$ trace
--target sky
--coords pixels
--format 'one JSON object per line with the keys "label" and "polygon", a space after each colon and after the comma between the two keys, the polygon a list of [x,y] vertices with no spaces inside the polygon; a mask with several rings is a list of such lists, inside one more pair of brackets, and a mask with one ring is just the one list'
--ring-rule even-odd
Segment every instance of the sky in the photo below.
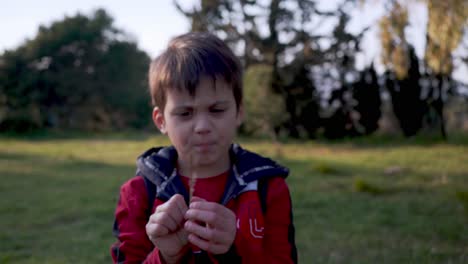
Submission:
{"label": "sky", "polygon": [[[14,49],[23,43],[28,38],[32,38],[36,35],[39,25],[49,26],[53,21],[61,20],[66,16],[74,16],[78,12],[88,15],[98,8],[104,8],[114,19],[116,27],[123,30],[132,35],[141,49],[145,50],[152,57],[157,56],[166,46],[169,40],[173,37],[186,32],[190,29],[189,21],[177,11],[173,4],[173,0],[81,0],[77,1],[65,0],[2,0],[0,12],[0,55],[7,49]],[[350,32],[357,32],[368,25],[372,27],[363,39],[363,48],[365,52],[357,58],[358,67],[361,68],[375,61],[380,73],[384,69],[378,62],[380,49],[378,41],[378,20],[384,12],[383,6],[376,1],[369,1],[369,3],[353,11],[349,27]],[[424,37],[427,18],[427,12],[422,4],[414,3],[410,5],[410,27],[406,29],[406,37],[416,48],[417,56],[422,57],[424,53]],[[453,74],[455,78],[468,83],[468,70],[465,64]],[[336,0],[320,1],[322,8],[331,8]],[[185,7],[191,7],[196,0],[178,0]],[[331,21],[329,27],[334,26]]]}
{"label": "sky", "polygon": [[13,49],[23,43],[26,38],[33,38],[37,33],[39,25],[49,26],[54,21],[62,20],[66,16],[74,16],[78,12],[88,15],[98,8],[104,8],[114,19],[115,26],[129,33],[136,38],[139,47],[149,53],[150,56],[155,56],[163,50],[169,40],[175,36],[187,32],[190,28],[188,20],[176,10],[171,0],[81,0],[77,1],[63,0],[3,0],[0,9],[0,54],[6,49]]}

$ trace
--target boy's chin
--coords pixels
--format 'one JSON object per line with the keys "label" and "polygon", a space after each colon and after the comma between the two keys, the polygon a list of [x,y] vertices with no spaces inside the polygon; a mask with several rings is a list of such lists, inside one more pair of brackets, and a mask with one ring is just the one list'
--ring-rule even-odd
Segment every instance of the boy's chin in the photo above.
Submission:
{"label": "boy's chin", "polygon": [[217,151],[217,146],[214,144],[208,144],[210,145],[206,145],[194,146],[193,148],[194,152],[198,154],[199,155],[208,155]]}

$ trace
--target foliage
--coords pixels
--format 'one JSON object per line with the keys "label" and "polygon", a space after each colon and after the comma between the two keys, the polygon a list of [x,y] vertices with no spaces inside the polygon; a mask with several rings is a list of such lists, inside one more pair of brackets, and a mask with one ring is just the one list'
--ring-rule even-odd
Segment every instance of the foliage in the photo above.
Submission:
{"label": "foliage", "polygon": [[354,84],[353,91],[353,97],[356,101],[356,105],[354,109],[358,114],[356,129],[361,135],[368,135],[374,132],[378,129],[378,122],[382,115],[381,106],[381,91],[378,82],[378,77],[373,65],[367,69],[363,70],[361,73],[360,80]]}
{"label": "foliage", "polygon": [[441,135],[445,138],[447,137],[445,125],[444,110],[448,95],[453,94],[453,80],[450,78],[453,71],[453,54],[456,48],[460,46],[463,35],[468,24],[468,2],[464,0],[451,0],[443,2],[432,0],[426,0],[429,14],[427,29],[427,41],[425,53],[425,59],[427,66],[427,72],[433,76],[429,79],[434,83],[427,99],[431,110],[435,113],[435,124],[440,126]]}
{"label": "foliage", "polygon": [[[318,83],[314,76],[314,71],[331,72],[335,74],[329,77],[339,81],[342,76],[342,72],[354,67],[354,54],[359,48],[359,41],[362,35],[354,36],[345,30],[346,24],[349,18],[345,10],[351,1],[346,1],[334,11],[321,11],[315,1],[297,1],[274,0],[265,2],[251,1],[228,0],[226,1],[201,1],[201,5],[190,10],[185,10],[176,4],[181,12],[189,18],[192,23],[192,30],[205,30],[215,33],[226,41],[238,54],[247,69],[252,65],[261,64],[272,65],[271,78],[271,86],[274,91],[282,95],[286,103],[286,110],[290,116],[284,126],[292,137],[300,137],[304,135],[310,138],[315,137],[321,122],[319,117],[321,98],[316,88]],[[323,21],[338,16],[339,22],[334,30],[327,35],[316,34],[313,29],[317,28]],[[332,43],[329,47],[322,47],[320,41]]]}
{"label": "foliage", "polygon": [[[226,41],[241,59],[249,79],[261,82],[262,92],[272,96],[275,106],[280,107],[257,115],[259,107],[250,114],[254,120],[244,128],[263,133],[285,131],[287,135],[296,138],[324,136],[328,138],[338,138],[368,135],[378,130],[382,101],[380,94],[388,92],[394,113],[405,136],[413,136],[425,130],[439,130],[442,137],[447,138],[445,125],[447,113],[445,106],[450,97],[461,96],[456,89],[457,84],[451,76],[457,61],[462,63],[467,61],[466,55],[454,56],[467,47],[467,0],[438,1],[434,0],[384,1],[385,13],[377,25],[380,29],[381,59],[386,69],[384,76],[377,76],[373,64],[361,70],[356,68],[357,55],[362,52],[361,43],[364,35],[371,25],[356,33],[350,33],[350,16],[361,1],[343,0],[325,11],[320,1],[284,0],[254,1],[246,0],[200,0],[190,8],[183,8],[174,0],[175,6],[190,20],[193,31],[210,31]],[[88,16],[78,14],[39,28],[37,35],[14,50],[7,51],[0,55],[0,130],[25,131],[44,128],[102,130],[146,127],[149,123],[150,111],[146,89],[146,75],[149,58],[127,34],[113,25],[113,19],[102,9]],[[407,3],[425,3],[428,11],[426,42],[423,58],[418,58],[405,33],[411,13]],[[324,24],[334,25],[324,31]],[[244,80],[248,90],[251,80]],[[258,116],[269,116],[262,122]],[[254,123],[256,127],[246,128]]]}
{"label": "foliage", "polygon": [[463,207],[465,211],[465,212],[468,216],[468,191],[462,191],[460,190],[456,192],[456,196],[459,201]]}
{"label": "foliage", "polygon": [[280,125],[287,120],[287,114],[282,96],[274,93],[271,89],[271,75],[272,67],[267,65],[256,65],[248,68],[245,74],[244,81],[244,106],[246,118],[244,122],[244,127],[247,133],[271,136],[272,138],[276,138]]}
{"label": "foliage", "polygon": [[363,135],[368,135],[376,131],[378,127],[378,122],[381,116],[381,101],[380,88],[378,83],[377,74],[372,66],[362,71],[359,75],[359,79],[352,83],[346,83],[343,79],[344,83],[341,88],[333,90],[329,102],[330,106],[329,111],[332,111],[332,114],[323,120],[324,136],[331,139]]}
{"label": "foliage", "polygon": [[[243,61],[246,69],[257,64],[272,65],[271,88],[283,97],[289,117],[283,124],[290,136],[315,138],[320,132],[329,139],[372,134],[378,129],[378,122],[381,115],[381,90],[377,74],[369,69],[357,70],[355,64],[356,56],[361,50],[361,42],[363,35],[371,25],[355,35],[348,32],[350,14],[356,6],[356,1],[341,1],[337,6],[326,11],[321,10],[318,1],[294,1],[289,0],[253,1],[229,0],[221,1],[201,0],[199,5],[184,9],[175,1],[176,6],[192,22],[192,30],[213,32],[226,41]],[[406,36],[405,31],[409,24],[408,2],[393,0],[385,1],[386,13],[381,19],[379,25],[382,50],[381,57],[387,72],[383,77],[394,111],[404,135],[412,136],[420,132],[421,128],[440,129],[441,135],[446,138],[444,114],[444,105],[447,97],[453,95],[454,83],[450,76],[452,67],[452,52],[459,46],[466,24],[466,1],[454,0],[443,2],[426,0],[429,15],[427,40],[424,61],[420,62]],[[326,21],[334,23],[334,27],[326,33],[317,29]],[[367,82],[363,75],[373,76]]]}
{"label": "foliage", "polygon": [[[406,39],[405,30],[408,24],[408,13],[407,6],[402,4],[402,1],[393,1],[389,2],[387,13],[380,21],[380,38],[382,46],[382,62],[391,73],[396,76],[396,81],[387,86],[391,93],[399,98],[392,98],[393,106],[396,115],[399,119],[402,130],[406,136],[412,136],[419,132],[420,128],[426,125],[440,130],[442,137],[447,138],[445,126],[444,107],[448,97],[454,95],[454,82],[451,77],[453,69],[453,54],[456,48],[459,47],[468,22],[468,2],[464,0],[453,0],[447,1],[425,0],[428,11],[428,21],[426,29],[426,44],[422,75],[419,66],[413,63],[417,59],[413,49]],[[413,105],[417,106],[414,115],[409,110]],[[404,120],[406,115],[414,116]],[[425,87],[420,86],[424,81]],[[413,90],[405,93],[406,89]],[[408,97],[404,94],[413,95]],[[404,110],[398,109],[401,106]],[[401,103],[406,101],[406,105]],[[428,121],[423,123],[423,119]]]}
{"label": "foliage", "polygon": [[383,194],[387,191],[382,188],[366,181],[362,179],[358,178],[356,179],[355,179],[353,183],[353,187],[355,191],[360,192],[368,193],[374,195],[378,195]]}
{"label": "foliage", "polygon": [[98,9],[90,17],[79,14],[57,21],[48,26],[41,26],[35,38],[27,41],[17,49],[5,52],[0,58],[0,113],[0,126],[1,130],[24,130],[23,123],[33,128],[51,127],[56,128],[77,128],[88,130],[119,128],[131,125],[142,125],[141,114],[148,112],[145,88],[146,71],[149,59],[125,33],[113,27],[113,20],[104,10]]}
{"label": "foliage", "polygon": [[439,74],[450,75],[453,70],[452,52],[460,45],[465,28],[468,26],[468,2],[465,0],[450,0],[446,1],[426,0],[428,8],[429,15],[427,27],[427,46],[425,55],[425,59],[432,71]]}
{"label": "foliage", "polygon": [[[464,0],[452,0],[446,1],[428,0],[424,0],[427,6],[429,17],[428,16],[425,55],[425,60],[432,71],[437,74],[450,75],[453,69],[452,54],[460,44],[464,33],[464,29],[468,24],[468,3]],[[409,55],[408,44],[405,34],[405,29],[408,25],[408,8],[399,1],[391,1],[388,10],[388,14],[383,17],[380,21],[380,36],[382,47],[382,62],[389,69],[395,71],[398,79],[406,77],[409,66]]]}
{"label": "foliage", "polygon": [[409,67],[408,44],[405,35],[405,28],[408,24],[408,12],[407,8],[396,1],[394,1],[394,5],[387,16],[384,16],[380,21],[380,35],[382,50],[381,56],[383,64],[396,73],[397,80],[407,77]]}
{"label": "foliage", "polygon": [[426,102],[421,98],[422,88],[420,83],[421,77],[419,70],[419,62],[414,50],[410,45],[409,54],[409,67],[408,74],[406,74],[404,78],[399,79],[390,72],[386,72],[386,87],[390,94],[394,113],[398,120],[401,128],[405,136],[407,137],[416,135],[423,125],[423,119],[428,107]]}
{"label": "foliage", "polygon": [[331,165],[330,164],[322,163],[318,163],[314,166],[314,170],[319,173],[321,174],[328,175],[335,175],[340,174],[340,171],[339,171]]}

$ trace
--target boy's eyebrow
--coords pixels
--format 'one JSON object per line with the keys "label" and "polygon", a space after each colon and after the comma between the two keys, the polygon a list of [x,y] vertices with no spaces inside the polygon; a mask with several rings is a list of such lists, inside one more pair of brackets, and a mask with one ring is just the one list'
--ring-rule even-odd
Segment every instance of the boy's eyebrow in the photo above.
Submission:
{"label": "boy's eyebrow", "polygon": [[[174,107],[171,112],[183,111],[188,109],[192,109],[194,106],[191,104],[182,104],[174,106]],[[220,105],[224,106],[225,105],[229,105],[230,101],[228,100],[218,100],[220,101],[216,101],[208,106],[210,106],[210,107],[214,106],[218,106]]]}
{"label": "boy's eyebrow", "polygon": [[183,110],[190,109],[194,107],[191,105],[187,105],[183,104],[185,105],[181,105],[175,106],[172,110],[172,112]]}
{"label": "boy's eyebrow", "polygon": [[228,100],[219,100],[221,101],[217,101],[212,104],[213,105],[221,105],[228,104],[231,102]]}
{"label": "boy's eyebrow", "polygon": [[[190,109],[194,107],[194,105],[190,104],[179,104],[181,105],[176,105],[173,109],[174,111],[186,109]],[[213,102],[215,103],[210,104],[210,106],[219,105],[225,105],[230,103],[230,101],[228,100],[221,100],[217,101]]]}

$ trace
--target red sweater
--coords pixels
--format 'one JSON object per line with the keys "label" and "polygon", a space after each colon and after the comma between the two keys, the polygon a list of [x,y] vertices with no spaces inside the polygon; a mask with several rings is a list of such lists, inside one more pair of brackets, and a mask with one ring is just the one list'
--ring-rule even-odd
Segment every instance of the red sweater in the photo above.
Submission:
{"label": "red sweater", "polygon": [[[225,199],[225,206],[233,211],[237,218],[237,231],[234,243],[227,255],[208,256],[213,263],[297,263],[297,256],[294,238],[294,232],[290,194],[283,175],[283,177],[269,175],[265,180],[267,187],[265,197],[261,199],[258,192],[258,180],[251,181],[240,186],[231,198]],[[145,227],[149,216],[149,212],[153,213],[156,207],[163,203],[166,199],[160,194],[156,194],[153,207],[150,211],[147,184],[143,176],[138,176],[129,180],[121,187],[120,196],[115,215],[114,233],[119,240],[112,247],[112,256],[115,263],[161,263],[157,249],[147,237]],[[216,177],[197,180],[196,195],[209,200],[222,201],[232,183],[227,174]],[[243,164],[247,164],[259,156],[249,156],[247,162],[234,163],[235,170],[238,177],[244,176],[245,180],[253,177],[255,172],[257,176],[266,174],[259,174],[259,170],[265,173],[270,165],[260,164],[260,167],[242,169]],[[175,192],[186,194],[186,179],[177,175],[179,185]],[[186,262],[194,263],[193,256],[187,256]],[[226,190],[217,193],[209,190]],[[263,158],[259,161],[270,161]],[[270,172],[278,172],[278,170],[270,170]]]}

